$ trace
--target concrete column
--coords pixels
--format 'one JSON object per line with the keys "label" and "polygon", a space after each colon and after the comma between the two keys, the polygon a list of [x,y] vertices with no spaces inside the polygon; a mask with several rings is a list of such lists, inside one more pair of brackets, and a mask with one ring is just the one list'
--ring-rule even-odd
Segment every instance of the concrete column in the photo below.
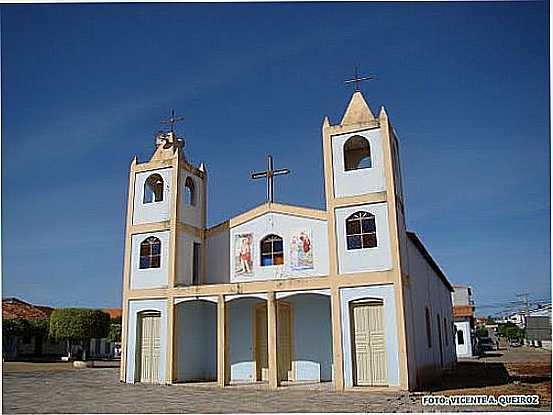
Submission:
{"label": "concrete column", "polygon": [[277,303],[274,292],[267,292],[267,316],[268,350],[269,382],[269,388],[275,389],[279,386],[278,371],[277,341]]}
{"label": "concrete column", "polygon": [[175,314],[174,309],[175,305],[172,297],[167,298],[167,346],[166,375],[166,384],[171,384],[176,377],[176,366],[174,360],[175,338]]}
{"label": "concrete column", "polygon": [[340,295],[339,290],[336,286],[331,289],[331,303],[332,325],[333,351],[334,377],[334,381],[335,389],[338,391],[344,390],[343,356],[342,343],[342,329],[341,318]]}
{"label": "concrete column", "polygon": [[227,367],[228,354],[227,335],[227,310],[223,295],[219,295],[217,305],[217,381],[219,386],[223,387],[229,383],[229,376],[230,374]]}

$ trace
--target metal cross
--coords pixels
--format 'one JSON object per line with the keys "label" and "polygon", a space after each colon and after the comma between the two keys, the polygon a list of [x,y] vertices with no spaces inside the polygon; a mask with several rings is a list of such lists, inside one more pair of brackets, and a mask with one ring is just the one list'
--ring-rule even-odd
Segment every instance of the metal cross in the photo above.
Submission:
{"label": "metal cross", "polygon": [[184,120],[184,118],[179,116],[180,117],[176,117],[175,114],[175,112],[172,108],[170,118],[166,120],[160,120],[161,124],[170,124],[171,126],[171,132],[174,132],[174,127],[177,122]]}
{"label": "metal cross", "polygon": [[370,74],[367,76],[363,77],[359,77],[358,72],[358,68],[359,67],[355,66],[354,73],[354,78],[349,80],[345,80],[345,84],[355,83],[355,91],[360,91],[359,83],[362,81],[370,80],[374,79],[374,75]]}
{"label": "metal cross", "polygon": [[267,182],[267,201],[272,204],[274,200],[273,181],[273,176],[281,175],[290,173],[290,169],[279,169],[273,170],[273,159],[271,155],[268,155],[267,160],[267,170],[262,172],[256,172],[252,173],[252,179],[266,178]]}

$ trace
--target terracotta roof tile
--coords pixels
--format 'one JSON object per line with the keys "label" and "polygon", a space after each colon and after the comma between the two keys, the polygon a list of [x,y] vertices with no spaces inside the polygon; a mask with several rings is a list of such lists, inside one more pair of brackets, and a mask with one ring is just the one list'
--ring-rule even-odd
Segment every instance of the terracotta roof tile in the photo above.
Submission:
{"label": "terracotta roof tile", "polygon": [[122,310],[119,308],[104,308],[106,309],[102,309],[102,311],[109,314],[111,319],[117,318],[122,316]]}
{"label": "terracotta roof tile", "polygon": [[453,316],[456,317],[469,317],[473,316],[474,311],[473,306],[469,305],[463,305],[461,306],[453,306]]}
{"label": "terracotta roof tile", "polygon": [[48,319],[50,314],[41,309],[30,304],[25,303],[11,302],[6,302],[2,301],[2,317],[4,320],[13,319],[40,320]]}

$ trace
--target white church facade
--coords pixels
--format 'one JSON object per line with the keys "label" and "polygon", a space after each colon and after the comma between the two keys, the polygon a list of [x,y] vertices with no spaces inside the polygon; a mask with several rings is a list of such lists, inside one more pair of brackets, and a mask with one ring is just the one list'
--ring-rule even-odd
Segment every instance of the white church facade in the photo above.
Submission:
{"label": "white church facade", "polygon": [[204,165],[193,166],[184,157],[181,143],[171,131],[159,139],[153,157],[145,164],[132,160],[130,169],[124,268],[121,381],[127,382],[174,383],[179,382],[216,381],[220,386],[248,382],[266,382],[271,389],[297,382],[333,382],[335,389],[373,386],[412,390],[435,378],[456,362],[450,283],[415,234],[406,230],[397,138],[383,107],[376,118],[359,91],[354,92],[342,120],[334,126],[325,116],[322,128],[326,209],[320,210],[268,202],[213,227],[206,227],[207,173]]}

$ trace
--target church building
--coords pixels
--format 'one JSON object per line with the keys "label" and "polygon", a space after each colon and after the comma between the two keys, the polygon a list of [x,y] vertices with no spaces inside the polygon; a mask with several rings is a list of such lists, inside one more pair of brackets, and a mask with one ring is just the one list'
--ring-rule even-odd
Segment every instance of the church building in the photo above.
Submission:
{"label": "church building", "polygon": [[299,383],[332,382],[336,390],[371,387],[412,390],[434,380],[457,361],[450,284],[417,235],[406,229],[398,140],[383,106],[376,118],[357,87],[340,122],[333,125],[327,116],[322,122],[322,151],[326,199],[326,210],[275,203],[272,198],[272,179],[284,170],[273,170],[271,158],[267,171],[253,177],[263,176],[269,185],[267,202],[213,227],[207,227],[207,168],[202,164],[195,166],[186,159],[173,128],[157,137],[155,152],[149,161],[140,164],[135,157],[130,167],[124,265],[121,381],[167,384],[189,382],[216,382],[222,387],[231,384],[265,382],[270,389]]}

